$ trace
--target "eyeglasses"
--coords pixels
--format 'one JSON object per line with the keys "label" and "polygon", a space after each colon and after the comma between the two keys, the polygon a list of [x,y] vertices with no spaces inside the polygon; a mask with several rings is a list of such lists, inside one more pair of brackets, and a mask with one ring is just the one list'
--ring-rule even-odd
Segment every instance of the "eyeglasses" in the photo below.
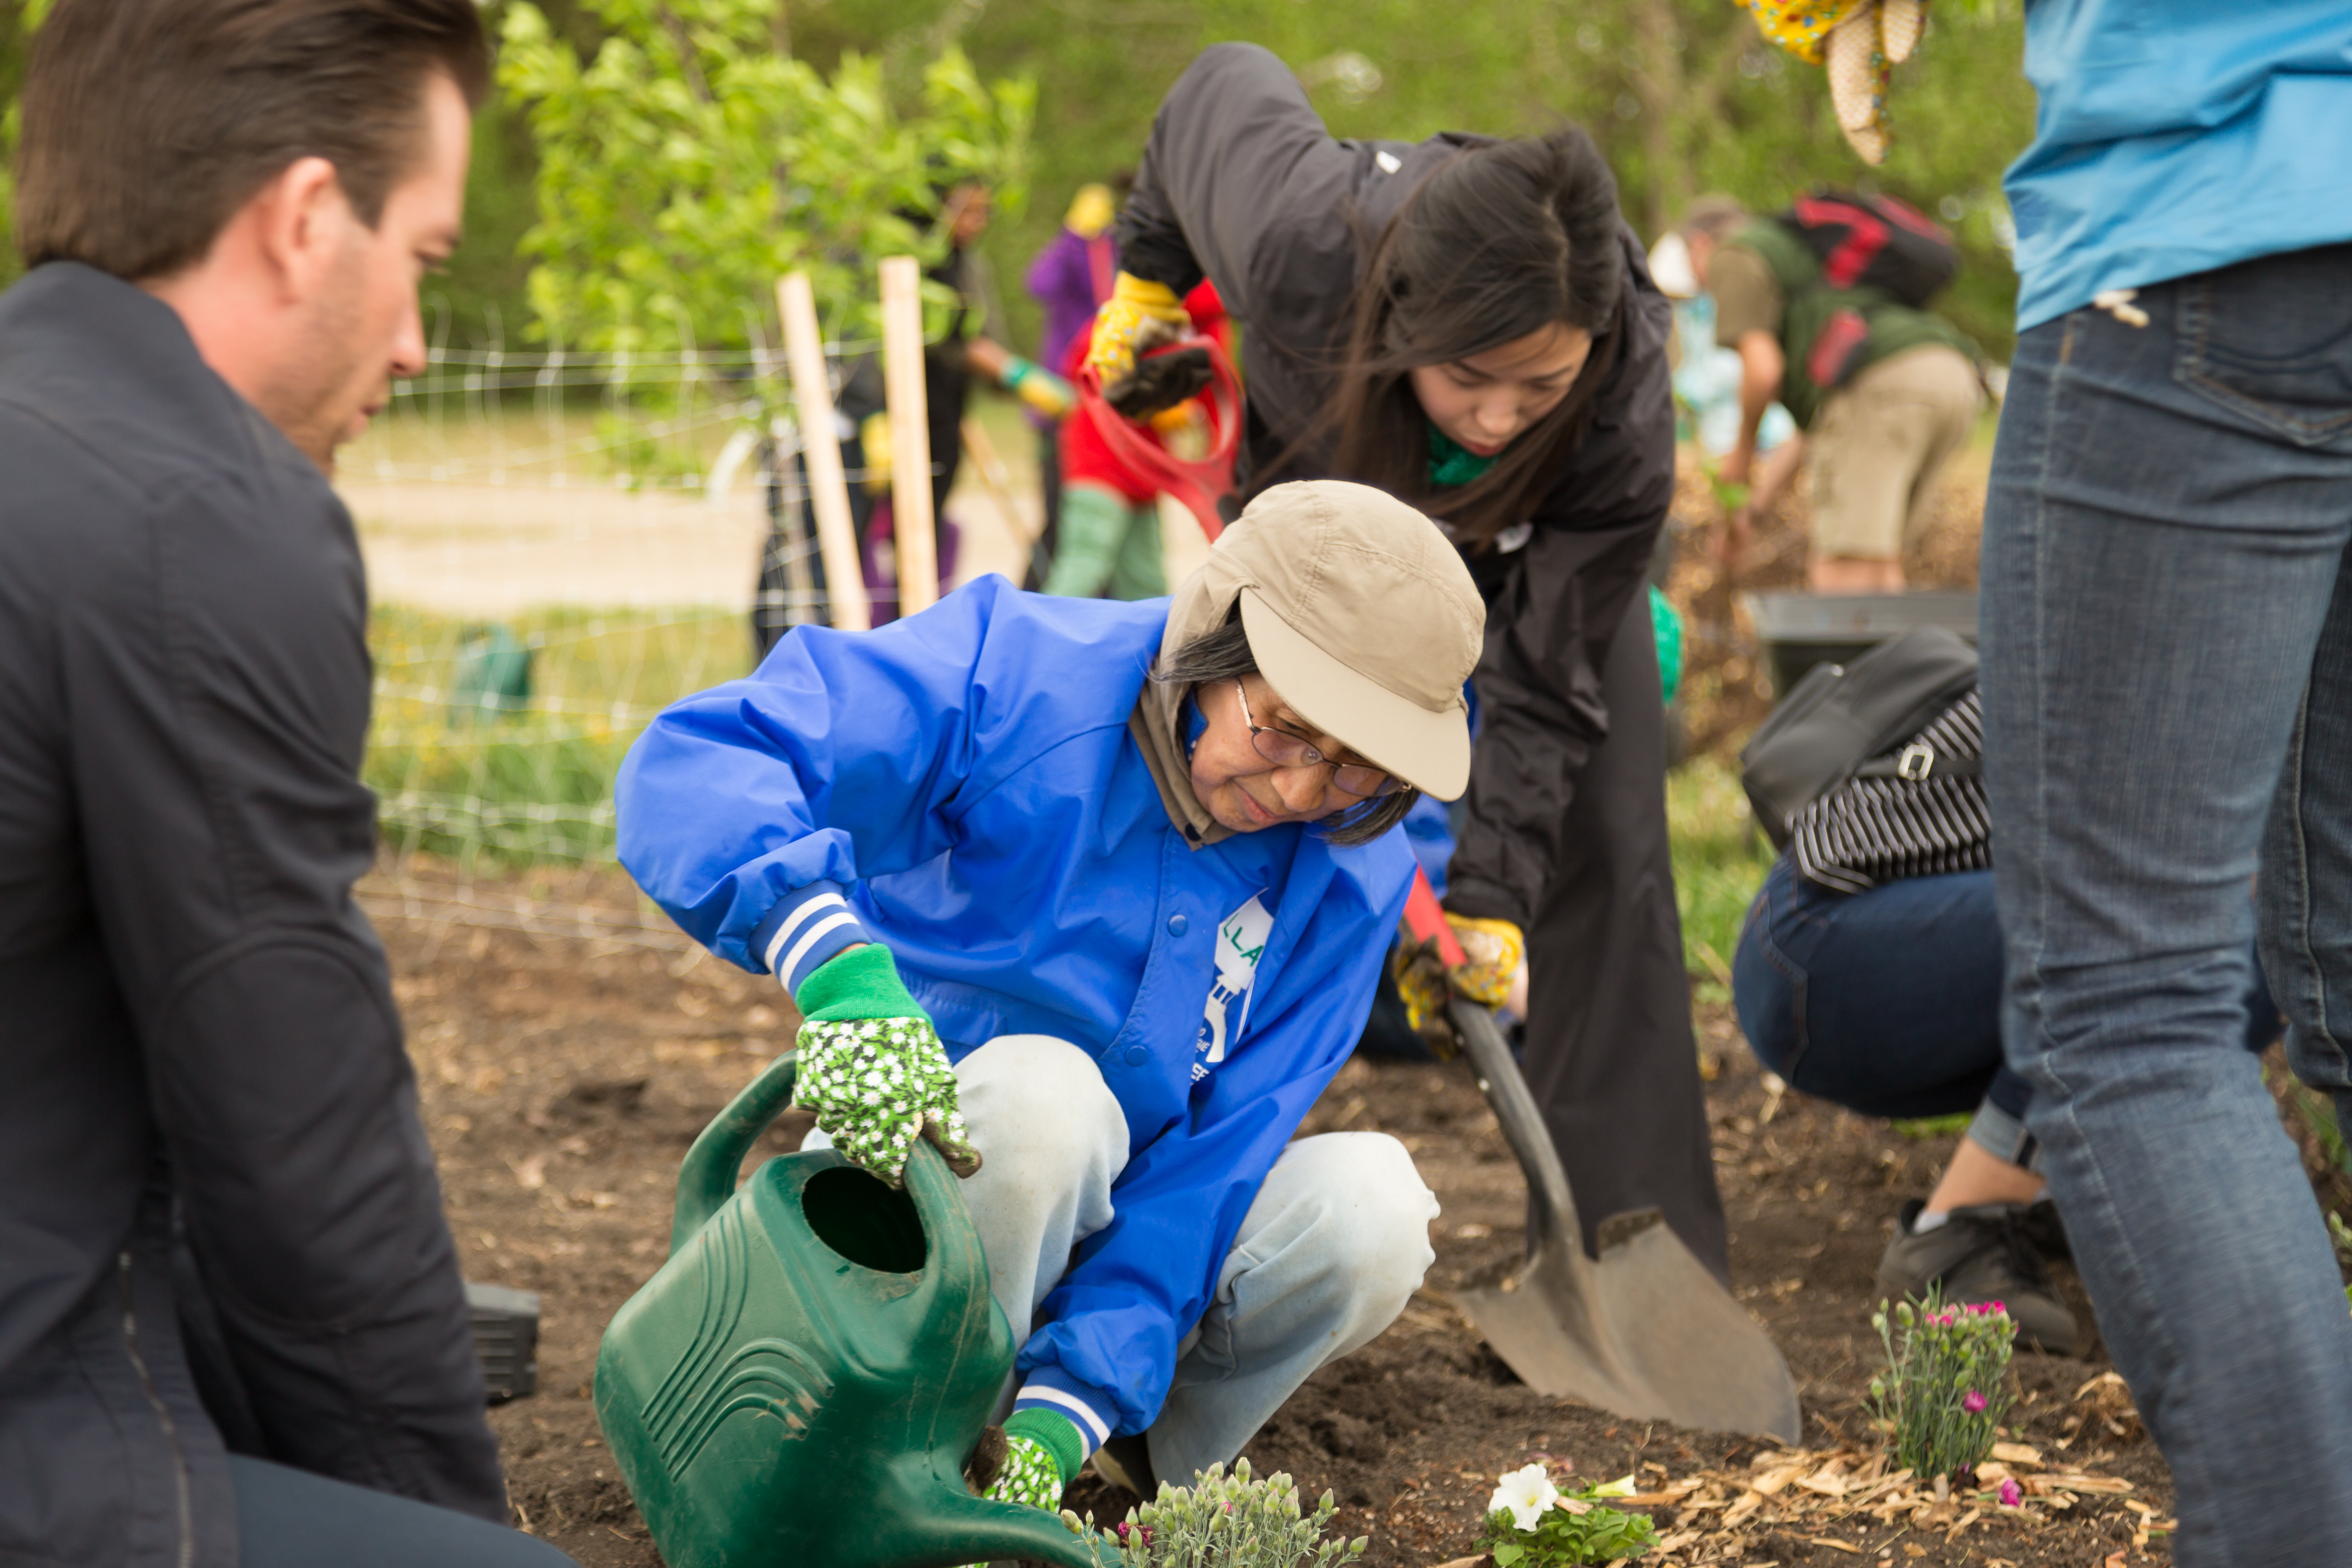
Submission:
{"label": "eyeglasses", "polygon": [[1381,769],[1362,764],[1342,764],[1335,763],[1304,738],[1274,727],[1256,725],[1249,710],[1243,682],[1237,679],[1235,684],[1244,721],[1256,752],[1267,761],[1280,767],[1299,767],[1327,764],[1333,768],[1331,783],[1340,792],[1362,800],[1390,795],[1401,787],[1399,781]]}

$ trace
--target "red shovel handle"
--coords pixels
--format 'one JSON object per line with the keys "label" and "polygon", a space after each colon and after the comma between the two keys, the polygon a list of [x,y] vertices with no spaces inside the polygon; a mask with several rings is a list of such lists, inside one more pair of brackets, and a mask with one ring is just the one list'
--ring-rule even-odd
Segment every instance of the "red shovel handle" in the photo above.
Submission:
{"label": "red shovel handle", "polygon": [[1424,942],[1434,940],[1440,958],[1449,970],[1460,968],[1468,961],[1424,872],[1417,867],[1404,911],[1404,922],[1416,940]]}
{"label": "red shovel handle", "polygon": [[1197,518],[1207,538],[1213,542],[1223,530],[1215,502],[1231,491],[1242,424],[1243,394],[1227,356],[1213,338],[1194,335],[1153,351],[1146,358],[1192,349],[1207,350],[1213,380],[1205,395],[1213,435],[1210,454],[1199,460],[1179,459],[1154,435],[1118,414],[1101,396],[1099,374],[1091,364],[1081,368],[1076,383],[1079,406],[1102,437],[1111,452],[1132,470],[1182,502]]}

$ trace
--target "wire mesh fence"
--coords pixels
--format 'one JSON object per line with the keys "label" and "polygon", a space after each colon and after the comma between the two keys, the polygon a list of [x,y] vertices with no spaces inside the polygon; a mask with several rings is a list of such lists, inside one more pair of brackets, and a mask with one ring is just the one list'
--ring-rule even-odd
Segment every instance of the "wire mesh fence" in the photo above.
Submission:
{"label": "wire mesh fence", "polygon": [[[629,744],[658,710],[683,695],[750,670],[762,559],[800,587],[767,607],[786,626],[826,619],[792,459],[798,437],[780,400],[782,363],[770,349],[698,349],[687,330],[669,353],[623,355],[506,347],[494,317],[456,347],[444,317],[425,374],[402,383],[368,433],[341,452],[337,482],[357,522],[370,580],[375,715],[363,772],[378,795],[383,865],[364,893],[374,911],[667,944],[682,939],[614,875],[614,779]],[[868,345],[834,345],[835,364]],[[568,874],[518,879],[530,866]]]}
{"label": "wire mesh fence", "polygon": [[[375,710],[363,774],[378,795],[383,862],[361,891],[372,914],[662,946],[687,941],[635,890],[614,859],[614,778],[630,744],[657,713],[682,696],[751,671],[759,647],[792,627],[831,619],[780,354],[751,322],[750,349],[703,349],[684,322],[670,351],[625,355],[506,346],[495,317],[460,331],[443,315],[425,373],[401,384],[368,433],[341,451],[337,484],[354,515],[369,575]],[[939,521],[940,563],[958,583],[992,570],[1020,581],[1042,525],[1035,437],[1009,400],[980,399],[972,410],[985,461],[968,461]],[[848,483],[861,493],[885,491],[887,472],[866,468],[847,386],[878,343],[826,344]],[[1170,581],[1197,565],[1207,546],[1189,515],[1163,508]],[[887,530],[862,544],[869,588],[893,572]]]}

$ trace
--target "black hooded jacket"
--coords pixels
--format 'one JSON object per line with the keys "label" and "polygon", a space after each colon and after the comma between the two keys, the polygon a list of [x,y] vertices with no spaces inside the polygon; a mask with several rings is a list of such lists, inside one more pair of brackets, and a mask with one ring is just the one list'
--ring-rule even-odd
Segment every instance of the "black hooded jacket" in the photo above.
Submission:
{"label": "black hooded jacket", "polygon": [[[1475,679],[1483,711],[1468,798],[1468,820],[1449,870],[1448,908],[1529,926],[1558,858],[1561,827],[1586,760],[1609,731],[1600,677],[1612,636],[1639,591],[1674,489],[1674,420],[1666,353],[1671,309],[1649,279],[1638,240],[1625,229],[1628,340],[1600,388],[1584,437],[1522,530],[1466,558],[1490,605],[1486,647]],[[1293,73],[1274,55],[1254,45],[1222,44],[1202,53],[1160,105],[1119,234],[1123,269],[1184,293],[1206,273],[1240,322],[1248,393],[1248,458],[1265,467],[1308,431],[1329,401],[1368,244],[1431,169],[1479,137],[1446,132],[1419,143],[1333,140]]]}
{"label": "black hooded jacket", "polygon": [[350,892],[373,855],[373,800],[358,777],[371,696],[362,565],[350,517],[317,468],[204,363],[175,311],[143,291],[76,263],[40,267],[0,299],[0,1568],[64,1563],[233,1568],[238,1552],[226,1448],[504,1521],[506,1505],[457,1265],[381,949]]}

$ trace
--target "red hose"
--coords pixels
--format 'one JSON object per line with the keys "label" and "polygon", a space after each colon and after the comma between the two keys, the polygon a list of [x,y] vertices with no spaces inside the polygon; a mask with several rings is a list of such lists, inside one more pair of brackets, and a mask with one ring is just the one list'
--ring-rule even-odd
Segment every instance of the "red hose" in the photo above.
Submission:
{"label": "red hose", "polygon": [[1114,456],[1138,475],[1180,501],[1192,513],[1212,542],[1223,528],[1216,502],[1234,489],[1234,471],[1242,427],[1243,394],[1224,351],[1210,337],[1196,335],[1155,350],[1145,358],[1197,348],[1208,352],[1213,377],[1203,397],[1213,432],[1209,455],[1199,460],[1180,459],[1167,449],[1156,434],[1119,415],[1101,396],[1098,373],[1091,366],[1082,367],[1076,379],[1078,403]]}

